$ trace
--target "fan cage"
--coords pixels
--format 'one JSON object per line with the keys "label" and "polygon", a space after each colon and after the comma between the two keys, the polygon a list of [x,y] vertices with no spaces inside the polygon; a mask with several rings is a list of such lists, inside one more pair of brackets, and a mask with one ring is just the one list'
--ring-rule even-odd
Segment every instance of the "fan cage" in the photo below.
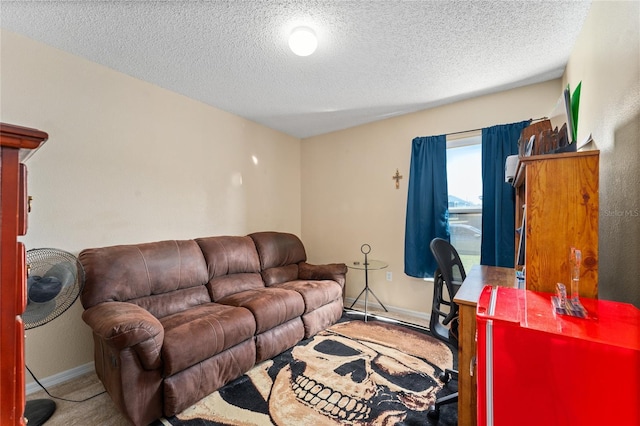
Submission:
{"label": "fan cage", "polygon": [[37,276],[44,277],[52,275],[64,275],[62,286],[59,293],[50,301],[43,303],[36,303],[28,300],[27,306],[22,316],[26,330],[46,324],[61,315],[73,304],[80,294],[84,280],[84,269],[78,259],[72,254],[60,249],[44,248],[27,250],[26,254],[29,277]]}

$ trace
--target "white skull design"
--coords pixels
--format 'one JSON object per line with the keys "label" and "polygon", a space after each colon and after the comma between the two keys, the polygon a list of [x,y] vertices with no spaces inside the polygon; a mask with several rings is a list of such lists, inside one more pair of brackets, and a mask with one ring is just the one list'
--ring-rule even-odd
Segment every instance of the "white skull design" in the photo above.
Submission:
{"label": "white skull design", "polygon": [[291,424],[291,419],[296,419],[296,424],[334,424],[369,425],[395,423],[403,419],[407,410],[424,411],[433,400],[440,387],[434,367],[419,358],[386,346],[362,340],[358,341],[336,334],[332,335],[318,335],[307,345],[294,348],[292,364],[282,369],[275,380],[270,399],[270,412],[276,424]]}

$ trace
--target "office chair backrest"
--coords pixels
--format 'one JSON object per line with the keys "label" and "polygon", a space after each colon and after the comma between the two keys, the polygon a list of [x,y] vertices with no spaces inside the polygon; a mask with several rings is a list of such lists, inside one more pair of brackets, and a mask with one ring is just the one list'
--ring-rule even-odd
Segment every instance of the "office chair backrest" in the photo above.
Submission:
{"label": "office chair backrest", "polygon": [[455,290],[454,295],[466,277],[464,267],[457,251],[449,242],[441,238],[434,238],[430,244],[430,248],[435,258],[439,268],[447,285],[455,286],[451,290]]}
{"label": "office chair backrest", "polygon": [[[457,324],[452,324],[451,329],[456,336],[451,336],[450,330],[445,327],[458,316],[458,306],[453,302],[453,298],[462,284],[466,276],[465,270],[457,251],[448,241],[440,238],[434,238],[430,244],[430,248],[438,265],[434,285],[434,296],[430,326],[432,333],[439,338],[453,343],[457,343]],[[441,286],[446,286],[448,295],[448,299],[443,299],[443,292]],[[444,313],[441,309],[441,305],[449,306],[449,313]],[[445,317],[440,324],[440,317]]]}

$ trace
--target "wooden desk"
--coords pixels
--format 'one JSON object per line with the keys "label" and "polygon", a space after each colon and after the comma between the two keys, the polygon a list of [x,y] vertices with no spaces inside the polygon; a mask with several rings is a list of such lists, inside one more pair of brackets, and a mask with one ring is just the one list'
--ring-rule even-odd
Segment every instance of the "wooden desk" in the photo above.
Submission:
{"label": "wooden desk", "polygon": [[480,265],[474,265],[471,269],[459,290],[454,298],[454,302],[458,304],[459,310],[458,369],[459,373],[458,386],[458,425],[465,426],[476,426],[476,410],[477,396],[475,367],[476,347],[476,304],[485,285],[512,287],[517,287],[515,269]]}

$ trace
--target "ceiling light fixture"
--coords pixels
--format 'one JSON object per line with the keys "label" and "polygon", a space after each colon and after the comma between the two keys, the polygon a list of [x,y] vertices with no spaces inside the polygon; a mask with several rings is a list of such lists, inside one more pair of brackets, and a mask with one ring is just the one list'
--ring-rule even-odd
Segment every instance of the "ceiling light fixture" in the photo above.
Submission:
{"label": "ceiling light fixture", "polygon": [[297,56],[309,56],[316,50],[318,43],[315,32],[311,28],[305,27],[296,27],[291,33],[289,39],[289,47]]}

